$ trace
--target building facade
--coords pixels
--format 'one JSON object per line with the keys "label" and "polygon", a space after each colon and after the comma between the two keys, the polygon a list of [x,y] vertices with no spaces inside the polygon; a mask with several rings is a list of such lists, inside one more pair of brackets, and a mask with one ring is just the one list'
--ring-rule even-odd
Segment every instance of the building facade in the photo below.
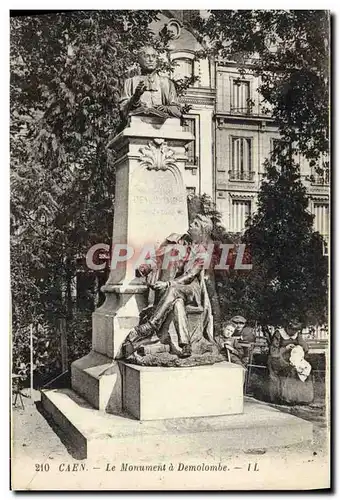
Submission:
{"label": "building facade", "polygon": [[[279,136],[278,131],[271,117],[265,112],[261,103],[261,97],[257,90],[260,81],[248,71],[240,77],[237,61],[195,60],[195,52],[202,48],[189,30],[184,28],[183,21],[187,21],[196,11],[163,11],[158,22],[153,25],[154,30],[161,29],[165,26],[175,35],[170,46],[172,60],[176,61],[175,79],[187,76],[196,76],[196,81],[180,99],[191,106],[189,113],[185,116],[184,127],[192,132],[196,140],[188,146],[188,160],[185,173],[185,182],[188,194],[199,195],[205,193],[211,196],[222,215],[224,225],[229,232],[243,232],[247,217],[256,210],[258,191],[264,176],[264,161],[268,158],[276,140]],[[329,236],[329,180],[327,176],[321,176],[313,172],[306,160],[299,158],[302,180],[306,187],[309,197],[309,209],[314,216],[314,228],[324,236],[327,243]]]}

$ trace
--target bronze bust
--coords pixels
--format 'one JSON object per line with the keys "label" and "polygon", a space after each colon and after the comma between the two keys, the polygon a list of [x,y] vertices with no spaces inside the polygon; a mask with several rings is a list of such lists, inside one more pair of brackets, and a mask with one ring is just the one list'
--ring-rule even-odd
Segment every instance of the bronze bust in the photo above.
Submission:
{"label": "bronze bust", "polygon": [[153,116],[165,119],[169,117],[175,117],[180,118],[182,115],[181,105],[179,104],[174,83],[171,79],[158,73],[158,55],[155,49],[150,46],[144,46],[139,53],[139,62],[141,70],[141,74],[125,80],[123,90],[120,101],[120,111],[122,122],[126,123],[128,116],[134,115]]}

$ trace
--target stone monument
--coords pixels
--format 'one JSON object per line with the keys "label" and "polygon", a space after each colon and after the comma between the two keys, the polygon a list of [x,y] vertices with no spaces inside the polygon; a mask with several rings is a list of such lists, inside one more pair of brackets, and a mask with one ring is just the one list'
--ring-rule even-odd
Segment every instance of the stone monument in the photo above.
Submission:
{"label": "stone monument", "polygon": [[[182,242],[182,235],[189,236],[186,194],[183,178],[186,158],[185,146],[194,139],[190,133],[183,131],[180,120],[181,107],[177,99],[174,85],[168,77],[158,75],[156,51],[146,46],[139,55],[142,75],[126,80],[121,100],[122,129],[107,145],[115,154],[116,182],[111,271],[104,289],[106,299],[103,305],[93,313],[93,328],[92,349],[90,353],[72,364],[72,388],[94,407],[109,413],[118,413],[123,407],[137,418],[168,418],[172,416],[197,416],[238,413],[243,409],[243,371],[232,366],[232,381],[228,390],[224,388],[221,395],[221,380],[229,374],[230,367],[219,353],[214,341],[210,303],[204,283],[204,270],[193,265],[189,272],[182,271],[183,276],[166,276],[167,271],[160,273],[153,286],[146,286],[145,274],[136,272],[136,260],[148,245],[152,248],[159,247],[169,235],[178,235],[176,242]],[[151,380],[164,383],[169,380],[171,366],[171,382],[164,394],[174,399],[185,378],[187,387],[181,404],[171,406],[163,415],[161,410],[152,410],[152,394],[147,390]],[[197,246],[206,243],[209,231],[202,240],[202,228],[210,224],[201,220],[198,224],[201,230],[191,226],[191,238]],[[153,306],[149,304],[149,288],[154,290],[156,297]],[[184,403],[188,389],[193,400],[190,404]],[[130,259],[120,258],[128,246]],[[143,313],[149,309],[153,311],[142,320]],[[202,401],[202,390],[207,395]],[[142,399],[144,412],[140,411]]]}
{"label": "stone monument", "polygon": [[165,461],[164,457],[186,452],[209,453],[214,449],[217,455],[223,450],[285,445],[311,439],[313,425],[273,409],[264,409],[262,404],[248,403],[243,413],[243,367],[220,359],[216,349],[210,303],[205,294],[204,275],[199,258],[180,266],[173,274],[167,274],[167,269],[148,273],[130,259],[120,258],[120,251],[127,246],[137,258],[145,245],[163,248],[164,240],[199,247],[207,242],[209,223],[206,219],[197,220],[188,230],[187,206],[183,175],[186,158],[184,146],[194,138],[182,130],[180,119],[181,109],[176,99],[173,83],[156,73],[157,66],[153,49],[145,48],[141,55],[142,76],[126,82],[121,102],[122,124],[120,131],[107,146],[115,151],[116,183],[111,272],[104,289],[106,297],[104,304],[93,313],[92,350],[88,355],[74,362],[71,367],[72,389],[42,390],[42,407],[59,426],[82,458],[128,457],[136,460]]}

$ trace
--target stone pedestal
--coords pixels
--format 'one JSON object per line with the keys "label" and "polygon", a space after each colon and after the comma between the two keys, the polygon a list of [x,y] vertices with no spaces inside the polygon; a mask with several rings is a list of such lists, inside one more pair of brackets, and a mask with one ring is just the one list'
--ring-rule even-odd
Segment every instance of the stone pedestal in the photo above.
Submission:
{"label": "stone pedestal", "polygon": [[121,365],[123,373],[123,409],[139,420],[160,420],[172,418],[182,418],[239,414],[243,412],[243,386],[244,370],[241,366],[225,362],[202,366],[173,368],[167,367],[147,367],[128,364],[123,362]]}
{"label": "stone pedestal", "polygon": [[[115,153],[116,182],[114,220],[111,255],[120,257],[126,252],[116,245],[129,245],[132,254],[130,260],[117,263],[112,260],[109,279],[103,289],[106,295],[105,303],[93,313],[92,350],[90,354],[72,364],[72,387],[96,408],[110,412],[121,411],[121,374],[114,359],[119,355],[121,346],[130,330],[138,324],[140,311],[147,305],[147,289],[140,279],[135,277],[135,268],[137,261],[146,245],[155,248],[171,233],[184,233],[188,227],[187,203],[183,176],[186,158],[185,145],[193,139],[192,133],[183,132],[179,119],[170,118],[163,122],[156,118],[131,116],[129,125],[119,134],[110,141],[108,147]],[[107,387],[113,386],[112,394]]]}
{"label": "stone pedestal", "polygon": [[[174,457],[181,461],[187,461],[182,457],[197,456],[209,463],[214,459],[219,461],[222,454],[230,454],[231,449],[242,456],[244,451],[258,449],[260,453],[264,449],[276,447],[285,447],[305,442],[311,442],[313,438],[313,423],[283,412],[261,402],[246,397],[242,414],[226,415],[220,416],[148,420],[143,421],[129,418],[125,415],[113,415],[95,410],[82,398],[71,389],[42,390],[42,407],[63,431],[59,437],[69,445],[71,444],[77,458],[85,458],[99,461],[101,466],[109,461],[121,463],[125,461],[131,463],[161,463],[174,461]],[[249,463],[250,458],[245,455],[244,460]],[[244,478],[246,468],[241,471]],[[127,482],[132,476],[127,475]],[[226,388],[229,381],[225,381]]]}

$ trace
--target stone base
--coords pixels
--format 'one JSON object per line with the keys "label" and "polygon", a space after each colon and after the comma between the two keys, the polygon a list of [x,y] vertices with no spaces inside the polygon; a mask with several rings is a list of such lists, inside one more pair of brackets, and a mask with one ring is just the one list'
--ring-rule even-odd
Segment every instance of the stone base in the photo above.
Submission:
{"label": "stone base", "polygon": [[95,310],[92,316],[92,350],[105,356],[112,359],[116,358],[120,353],[121,345],[130,331],[138,324],[140,311],[146,306],[146,294],[147,288],[145,285],[126,283],[123,285],[114,285],[106,283],[102,288],[106,295],[105,301],[99,308]]}
{"label": "stone base", "polygon": [[222,415],[239,414],[243,412],[243,386],[244,370],[240,365],[224,362],[208,365],[181,368],[140,366],[120,362],[123,378],[123,409],[139,420],[154,420],[174,418],[181,418]]}
{"label": "stone base", "polygon": [[73,362],[71,366],[71,381],[72,389],[86,399],[95,409],[110,412],[120,411],[122,407],[122,402],[121,389],[122,385],[121,378],[121,373],[117,362],[92,350],[89,354]]}
{"label": "stone base", "polygon": [[72,446],[72,454],[79,459],[88,459],[138,463],[142,461],[153,463],[172,461],[175,456],[184,455],[188,453],[209,456],[213,453],[216,457],[233,449],[237,454],[242,450],[252,450],[282,447],[312,441],[313,424],[291,415],[284,413],[263,403],[245,399],[244,413],[236,415],[150,421],[138,421],[123,414],[112,415],[93,409],[86,401],[71,390],[64,389],[42,390],[42,403],[44,410],[55,422],[62,431],[59,436]]}

